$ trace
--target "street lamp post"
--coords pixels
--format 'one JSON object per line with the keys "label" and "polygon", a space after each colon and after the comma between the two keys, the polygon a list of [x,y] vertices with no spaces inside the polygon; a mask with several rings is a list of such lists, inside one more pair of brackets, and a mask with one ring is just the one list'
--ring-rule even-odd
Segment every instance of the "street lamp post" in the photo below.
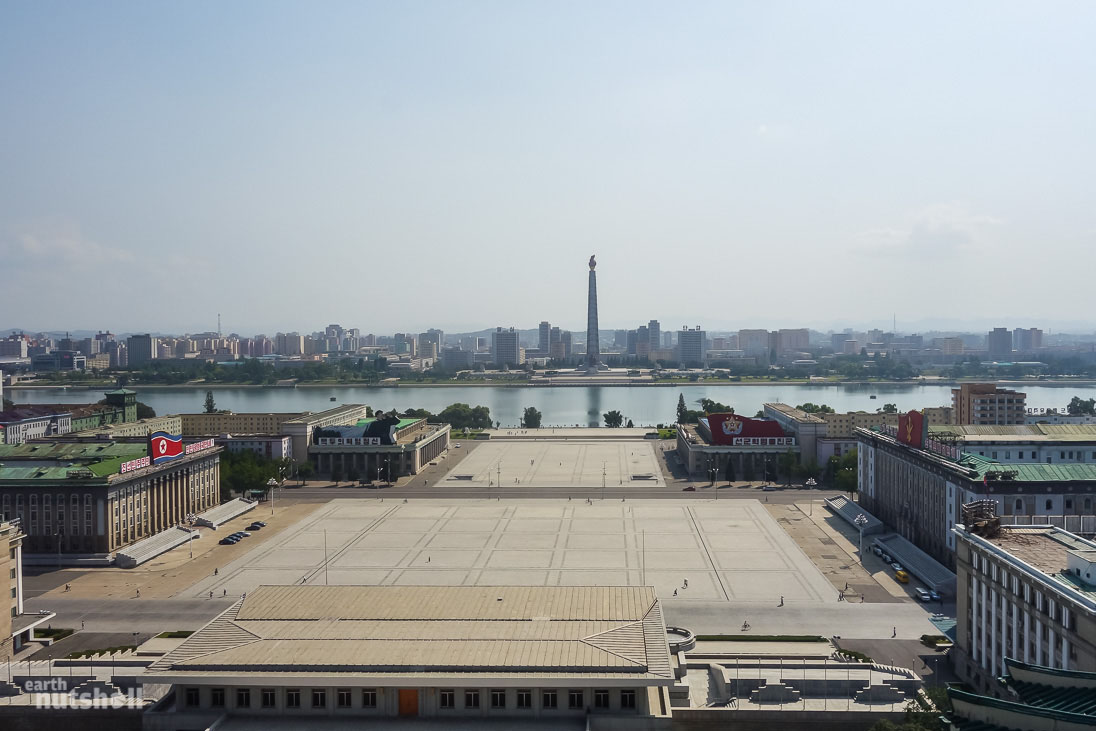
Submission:
{"label": "street lamp post", "polygon": [[275,493],[278,483],[272,476],[266,483],[268,487],[270,492],[271,502],[271,515],[274,516],[275,500]]}
{"label": "street lamp post", "polygon": [[859,543],[860,561],[863,566],[863,526],[868,522],[866,517],[862,512],[854,518],[854,522],[857,526],[859,530]]}

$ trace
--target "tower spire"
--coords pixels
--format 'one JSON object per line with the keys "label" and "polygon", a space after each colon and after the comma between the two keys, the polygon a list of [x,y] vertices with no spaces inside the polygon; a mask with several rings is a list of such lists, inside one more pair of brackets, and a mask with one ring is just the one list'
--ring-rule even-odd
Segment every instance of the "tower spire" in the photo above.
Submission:
{"label": "tower spire", "polygon": [[601,365],[600,356],[598,314],[597,308],[596,265],[595,255],[592,255],[589,260],[588,319],[585,365],[588,373],[595,373]]}

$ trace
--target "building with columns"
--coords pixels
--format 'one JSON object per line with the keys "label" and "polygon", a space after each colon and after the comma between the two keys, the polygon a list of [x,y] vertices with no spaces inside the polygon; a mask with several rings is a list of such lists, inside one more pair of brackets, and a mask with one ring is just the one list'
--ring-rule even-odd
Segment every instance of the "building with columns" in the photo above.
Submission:
{"label": "building with columns", "polygon": [[108,563],[116,550],[185,522],[188,515],[199,513],[220,504],[219,455],[222,450],[210,440],[187,444],[179,457],[152,465],[147,440],[132,440],[61,442],[55,440],[0,447],[0,519],[19,519],[24,535],[23,550],[29,564],[56,561],[60,553],[70,562]]}
{"label": "building with columns", "polygon": [[329,475],[338,470],[347,480],[353,471],[363,481],[382,480],[391,481],[403,476],[416,474],[432,460],[444,453],[449,447],[450,424],[430,424],[425,419],[383,416],[359,419],[356,424],[316,428],[308,453],[318,473]]}
{"label": "building with columns", "polygon": [[1096,672],[1096,543],[1052,526],[1000,525],[1001,518],[955,526],[957,567],[957,642],[951,653],[956,672],[977,691],[1002,697],[1007,691],[996,679],[1007,672],[1006,659],[1062,671]]}
{"label": "building with columns", "polygon": [[775,478],[778,457],[790,451],[799,459],[800,448],[795,435],[785,431],[776,420],[743,417],[732,413],[710,414],[698,420],[697,424],[677,424],[677,453],[690,475],[722,480],[758,480]]}

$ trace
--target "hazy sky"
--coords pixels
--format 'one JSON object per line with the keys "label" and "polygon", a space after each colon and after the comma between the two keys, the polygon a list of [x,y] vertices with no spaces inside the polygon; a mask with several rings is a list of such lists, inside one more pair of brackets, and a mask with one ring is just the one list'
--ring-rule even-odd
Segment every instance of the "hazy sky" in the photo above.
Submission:
{"label": "hazy sky", "polygon": [[899,329],[1032,325],[1092,332],[1096,252],[1096,2],[514,2],[55,2],[2,0],[0,21],[0,327],[189,331],[212,330],[221,311],[226,332],[313,331],[332,321],[378,333],[552,323],[585,329],[586,258],[597,253],[601,325],[624,327],[659,318],[664,329],[888,324],[896,312]]}

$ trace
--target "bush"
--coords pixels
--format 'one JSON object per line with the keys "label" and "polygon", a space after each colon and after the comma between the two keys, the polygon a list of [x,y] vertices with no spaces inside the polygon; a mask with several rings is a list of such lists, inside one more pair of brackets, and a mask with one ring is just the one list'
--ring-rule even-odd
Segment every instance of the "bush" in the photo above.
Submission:
{"label": "bush", "polygon": [[921,643],[928,647],[935,647],[939,644],[950,643],[951,641],[949,638],[943,635],[931,635],[925,634],[920,637]]}
{"label": "bush", "polygon": [[69,628],[60,628],[56,629],[48,628],[45,629],[37,628],[33,631],[35,636],[41,638],[49,638],[55,641],[62,639],[73,634],[74,630]]}
{"label": "bush", "polygon": [[191,631],[172,631],[168,632],[163,632],[155,636],[158,638],[186,638],[190,637],[194,633]]}

